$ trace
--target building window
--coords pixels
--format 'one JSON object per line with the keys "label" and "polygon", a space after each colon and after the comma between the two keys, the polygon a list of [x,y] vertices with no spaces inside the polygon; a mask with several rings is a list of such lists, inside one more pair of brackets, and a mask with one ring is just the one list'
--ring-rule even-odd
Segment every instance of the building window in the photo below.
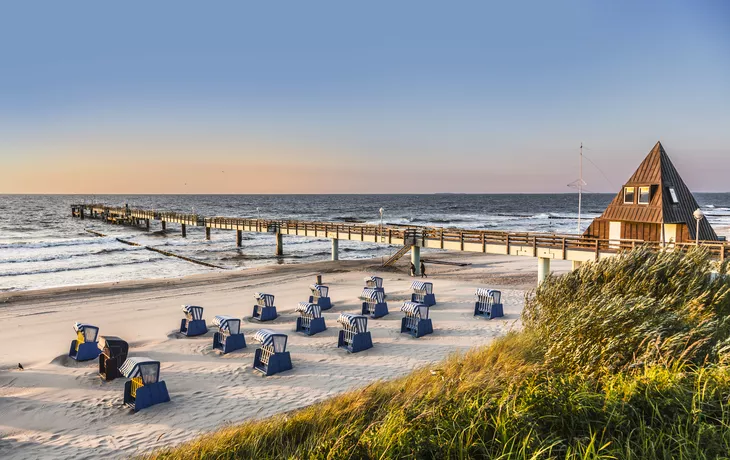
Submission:
{"label": "building window", "polygon": [[668,187],[668,190],[673,204],[678,204],[679,202],[678,197],[674,188],[675,187]]}
{"label": "building window", "polygon": [[624,204],[634,204],[635,187],[625,187],[624,190]]}
{"label": "building window", "polygon": [[644,187],[639,187],[639,204],[649,204],[650,202],[650,188],[651,187],[648,186]]}

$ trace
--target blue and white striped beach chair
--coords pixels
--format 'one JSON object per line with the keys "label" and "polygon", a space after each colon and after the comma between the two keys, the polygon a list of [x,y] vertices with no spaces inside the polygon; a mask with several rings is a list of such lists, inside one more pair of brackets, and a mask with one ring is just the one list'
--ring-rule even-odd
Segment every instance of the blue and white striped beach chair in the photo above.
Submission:
{"label": "blue and white striped beach chair", "polygon": [[203,318],[203,307],[190,305],[183,305],[182,309],[185,315],[181,322],[180,333],[184,334],[189,337],[201,335],[207,333],[208,329]]}
{"label": "blue and white striped beach chair", "polygon": [[504,316],[503,309],[503,305],[501,301],[501,291],[482,288],[478,288],[475,293],[476,297],[475,309],[474,310],[474,315],[490,319]]}
{"label": "blue and white striped beach chair", "polygon": [[309,298],[308,302],[316,304],[320,306],[324,310],[329,310],[332,306],[328,293],[329,289],[328,286],[316,284],[310,285],[311,294],[312,294]]}
{"label": "blue and white striped beach chair", "polygon": [[435,296],[433,293],[433,287],[432,283],[428,282],[418,281],[413,281],[411,287],[413,292],[411,296],[411,301],[414,302],[423,304],[430,307],[436,304]]}
{"label": "blue and white striped beach chair", "polygon": [[365,288],[367,288],[384,291],[383,284],[383,278],[373,275],[364,278],[365,284],[366,282]]}
{"label": "blue and white striped beach chair", "polygon": [[257,302],[253,309],[253,314],[252,318],[261,322],[273,320],[278,317],[277,311],[274,305],[274,296],[275,295],[257,292],[254,296]]}
{"label": "blue and white striped beach chair", "polygon": [[371,335],[367,328],[367,316],[343,313],[339,316],[337,321],[341,324],[342,328],[339,332],[338,343],[338,347],[346,350],[351,353],[355,353],[366,350],[373,347]]}
{"label": "blue and white striped beach chair", "polygon": [[300,315],[297,319],[296,326],[296,332],[302,332],[310,336],[326,330],[325,320],[322,316],[321,309],[319,305],[306,302],[299,302],[295,310]]}
{"label": "blue and white striped beach chair", "polygon": [[429,317],[429,307],[423,304],[409,301],[405,301],[400,309],[406,314],[401,323],[401,333],[407,333],[416,338],[433,333],[432,321]]}
{"label": "blue and white striped beach chair", "polygon": [[76,322],[73,327],[77,335],[77,338],[71,342],[68,356],[77,361],[85,361],[95,359],[98,357],[101,352],[98,346],[97,340],[98,336],[99,328],[95,326],[78,322]]}
{"label": "blue and white striped beach chair", "polygon": [[241,319],[230,316],[223,315],[219,315],[214,317],[214,324],[220,329],[214,334],[213,343],[213,348],[221,351],[225,354],[237,350],[245,348],[246,344],[244,335],[241,331]]}
{"label": "blue and white striped beach chair", "polygon": [[254,336],[254,340],[260,343],[261,347],[255,351],[253,368],[267,376],[292,369],[292,364],[290,354],[286,349],[287,340],[288,338],[286,334],[277,333],[268,329],[260,329]]}
{"label": "blue and white striped beach chair", "polygon": [[124,403],[134,409],[135,412],[153,405],[170,401],[169,394],[165,382],[159,380],[160,362],[144,357],[133,357],[126,360],[119,370],[122,375],[130,380],[125,383],[124,398]]}
{"label": "blue and white striped beach chair", "polygon": [[371,318],[376,319],[384,316],[388,314],[388,306],[384,299],[385,295],[383,291],[369,288],[364,288],[360,297],[363,301],[361,314],[365,315],[369,315]]}

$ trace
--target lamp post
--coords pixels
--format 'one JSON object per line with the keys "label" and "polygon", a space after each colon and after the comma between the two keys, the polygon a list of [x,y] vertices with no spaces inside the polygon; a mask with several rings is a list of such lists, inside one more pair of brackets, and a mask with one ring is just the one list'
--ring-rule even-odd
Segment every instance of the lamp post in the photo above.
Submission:
{"label": "lamp post", "polygon": [[699,243],[699,231],[700,221],[703,219],[704,215],[701,209],[700,210],[699,208],[694,211],[693,215],[696,221],[696,244],[698,247]]}
{"label": "lamp post", "polygon": [[380,217],[380,227],[381,241],[382,243],[384,239],[383,230],[383,216],[384,210],[382,207],[379,209]]}

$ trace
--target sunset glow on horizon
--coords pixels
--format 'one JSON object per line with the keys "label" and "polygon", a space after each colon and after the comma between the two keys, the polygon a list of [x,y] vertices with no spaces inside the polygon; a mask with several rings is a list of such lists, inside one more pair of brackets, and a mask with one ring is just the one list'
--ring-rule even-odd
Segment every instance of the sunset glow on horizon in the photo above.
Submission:
{"label": "sunset glow on horizon", "polygon": [[212,9],[189,2],[164,2],[139,10],[85,3],[75,5],[47,3],[41,16],[29,5],[5,6],[0,33],[4,69],[0,76],[0,193],[78,194],[415,193],[571,192],[567,185],[578,177],[578,146],[585,145],[587,191],[615,192],[659,139],[692,191],[726,191],[730,157],[730,4],[724,1],[694,2],[532,2],[518,6],[467,1],[459,6],[427,2],[349,6],[334,2],[317,2],[279,7],[230,3]]}

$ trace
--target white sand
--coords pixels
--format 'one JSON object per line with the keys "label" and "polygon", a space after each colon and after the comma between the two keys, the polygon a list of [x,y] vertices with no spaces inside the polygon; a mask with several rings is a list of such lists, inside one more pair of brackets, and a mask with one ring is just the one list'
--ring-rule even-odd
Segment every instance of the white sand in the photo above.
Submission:
{"label": "white sand", "polygon": [[[438,305],[431,309],[435,333],[417,340],[399,332],[402,300],[408,297],[411,279],[402,272],[382,272],[391,314],[369,322],[375,348],[351,355],[336,347],[339,328],[336,319],[340,312],[358,312],[364,276],[373,272],[373,262],[359,261],[268,267],[233,273],[194,276],[179,280],[118,283],[85,288],[68,288],[0,296],[0,459],[122,457],[181,442],[223,425],[295,409],[380,379],[389,379],[441,359],[451,353],[484,344],[516,326],[523,303],[525,289],[535,285],[536,260],[528,258],[441,254],[433,257],[473,262],[469,268],[429,265]],[[97,375],[97,362],[77,363],[65,357],[74,334],[72,326],[76,320],[99,325],[101,335],[118,335],[130,343],[130,356],[149,356],[162,362],[161,378],[166,381],[172,401],[134,413],[121,405],[125,378],[103,383]],[[243,326],[248,348],[222,357],[212,351],[212,329],[206,336],[184,338],[175,333],[182,317],[181,304],[203,305],[209,326],[216,314],[250,317],[256,290],[275,294],[280,319],[262,324],[246,319]],[[254,332],[263,327],[287,333],[294,370],[265,378],[253,372]],[[306,300],[316,273],[322,273],[336,307],[324,313],[328,330],[311,338],[294,332],[296,302]],[[506,318],[489,321],[472,317],[475,287],[502,288]],[[570,264],[554,262],[552,270],[565,271]],[[17,370],[17,363],[23,363],[25,371]]]}

